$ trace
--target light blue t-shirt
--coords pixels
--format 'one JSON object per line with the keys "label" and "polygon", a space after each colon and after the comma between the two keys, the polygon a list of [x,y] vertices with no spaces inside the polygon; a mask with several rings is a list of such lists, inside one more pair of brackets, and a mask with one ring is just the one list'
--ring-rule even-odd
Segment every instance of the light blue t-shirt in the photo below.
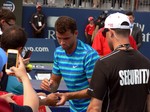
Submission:
{"label": "light blue t-shirt", "polygon": [[[88,79],[92,77],[92,75],[95,63],[96,63],[97,59],[99,59],[99,55],[98,54],[93,48],[79,40],[77,42],[77,46],[75,50],[72,54],[68,55],[65,51],[61,46],[57,48],[54,54],[54,63],[52,72],[56,75],[61,76],[63,77],[66,84],[70,92],[79,91],[85,89],[89,87],[89,84]],[[90,101],[90,99],[74,99],[69,101],[71,107],[70,108],[72,112],[85,112]]]}

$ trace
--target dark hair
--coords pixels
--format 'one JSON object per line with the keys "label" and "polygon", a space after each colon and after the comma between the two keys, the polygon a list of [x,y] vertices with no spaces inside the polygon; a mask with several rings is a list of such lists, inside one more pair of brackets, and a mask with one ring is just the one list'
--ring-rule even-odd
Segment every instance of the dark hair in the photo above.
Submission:
{"label": "dark hair", "polygon": [[15,20],[16,22],[16,18],[13,12],[12,12],[8,9],[0,8],[0,20],[4,19],[7,23],[8,22],[11,20]]}
{"label": "dark hair", "polygon": [[134,18],[134,13],[131,11],[130,11],[125,14],[128,16],[133,16]]}
{"label": "dark hair", "polygon": [[18,26],[14,25],[15,26],[11,26],[6,30],[4,31],[1,37],[1,47],[6,51],[9,49],[17,49],[19,47],[24,47],[26,43],[27,39],[27,37],[26,33],[23,28],[22,28]]}
{"label": "dark hair", "polygon": [[[117,34],[122,35],[125,37],[128,37],[130,34],[130,29],[113,29]],[[124,22],[120,25],[129,26],[129,23],[128,22]]]}
{"label": "dark hair", "polygon": [[130,34],[130,29],[112,29],[119,35],[123,35],[124,37],[128,37]]}
{"label": "dark hair", "polygon": [[58,18],[55,24],[55,30],[60,33],[62,34],[69,30],[71,30],[71,34],[72,33],[76,32],[74,31],[78,29],[77,28],[76,22],[73,18],[66,16],[62,16]]}

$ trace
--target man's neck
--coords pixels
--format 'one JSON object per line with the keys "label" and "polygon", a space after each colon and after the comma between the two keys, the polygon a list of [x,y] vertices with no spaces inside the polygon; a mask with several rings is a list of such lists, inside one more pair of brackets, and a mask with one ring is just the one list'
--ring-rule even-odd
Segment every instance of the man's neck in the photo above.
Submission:
{"label": "man's neck", "polygon": [[66,52],[68,55],[73,53],[75,50],[77,46],[77,40],[72,47],[72,49],[71,47],[68,51],[67,49]]}

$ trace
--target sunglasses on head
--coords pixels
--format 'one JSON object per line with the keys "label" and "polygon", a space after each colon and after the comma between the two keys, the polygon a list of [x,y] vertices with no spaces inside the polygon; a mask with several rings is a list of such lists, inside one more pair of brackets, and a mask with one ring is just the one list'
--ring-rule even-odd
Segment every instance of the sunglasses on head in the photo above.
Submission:
{"label": "sunglasses on head", "polygon": [[15,23],[10,23],[6,21],[5,21],[9,26],[13,26],[14,24]]}
{"label": "sunglasses on head", "polygon": [[102,35],[105,37],[106,37],[106,33],[110,30],[107,28],[106,28],[102,31]]}

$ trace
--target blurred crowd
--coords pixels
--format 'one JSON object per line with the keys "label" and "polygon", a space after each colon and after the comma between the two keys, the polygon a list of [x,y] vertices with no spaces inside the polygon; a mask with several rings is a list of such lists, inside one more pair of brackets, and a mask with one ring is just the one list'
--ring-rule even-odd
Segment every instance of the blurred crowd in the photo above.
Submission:
{"label": "blurred crowd", "polygon": [[119,10],[117,9],[124,10],[129,9],[129,8],[133,10],[148,11],[150,10],[150,1],[148,0],[60,0],[62,1],[58,0],[23,0],[23,4],[37,4],[35,3],[40,2],[44,5],[54,7],[59,7],[76,8],[89,8],[104,9]]}

